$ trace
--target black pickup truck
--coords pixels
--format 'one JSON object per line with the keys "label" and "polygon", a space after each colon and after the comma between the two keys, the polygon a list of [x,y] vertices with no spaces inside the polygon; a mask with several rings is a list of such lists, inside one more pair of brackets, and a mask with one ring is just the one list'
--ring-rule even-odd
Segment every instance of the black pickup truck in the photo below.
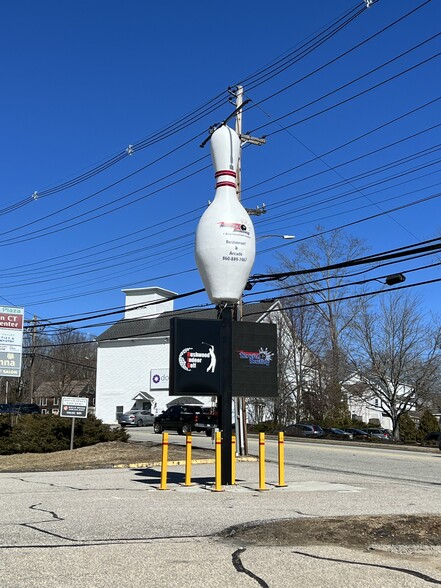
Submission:
{"label": "black pickup truck", "polygon": [[217,413],[210,408],[193,405],[175,405],[165,410],[162,414],[155,417],[153,428],[155,433],[160,433],[165,430],[175,430],[180,434],[186,434],[193,431],[198,432],[205,432],[207,436],[211,436],[213,431],[217,426]]}

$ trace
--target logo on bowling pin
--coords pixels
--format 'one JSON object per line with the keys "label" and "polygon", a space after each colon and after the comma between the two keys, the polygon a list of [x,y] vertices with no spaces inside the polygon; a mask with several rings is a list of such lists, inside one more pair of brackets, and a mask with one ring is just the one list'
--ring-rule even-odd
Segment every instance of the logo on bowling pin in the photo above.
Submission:
{"label": "logo on bowling pin", "polygon": [[212,134],[210,142],[216,181],[216,190],[214,199],[200,219],[196,232],[195,253],[196,263],[209,298],[215,304],[222,302],[237,302],[241,297],[253,266],[255,255],[255,240],[254,229],[250,217],[238,199],[236,191],[236,173],[240,150],[240,140],[237,133],[224,124]]}

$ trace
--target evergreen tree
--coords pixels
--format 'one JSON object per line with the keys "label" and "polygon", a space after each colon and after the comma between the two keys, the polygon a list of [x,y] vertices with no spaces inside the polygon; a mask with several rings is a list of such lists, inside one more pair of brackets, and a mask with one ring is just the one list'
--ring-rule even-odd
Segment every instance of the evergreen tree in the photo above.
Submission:
{"label": "evergreen tree", "polygon": [[401,442],[408,443],[415,443],[417,438],[417,428],[415,423],[410,417],[408,413],[403,413],[399,418],[399,437]]}
{"label": "evergreen tree", "polygon": [[427,435],[432,432],[439,432],[440,429],[438,421],[434,415],[427,409],[423,414],[420,420],[418,428],[418,441],[423,442]]}

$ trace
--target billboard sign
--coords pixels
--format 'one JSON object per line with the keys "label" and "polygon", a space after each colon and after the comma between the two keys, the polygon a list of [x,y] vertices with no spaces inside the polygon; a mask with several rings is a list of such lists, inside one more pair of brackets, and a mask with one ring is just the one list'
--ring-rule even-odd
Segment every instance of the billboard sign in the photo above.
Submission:
{"label": "billboard sign", "polygon": [[60,417],[87,418],[88,406],[88,398],[76,397],[62,397],[61,404]]}
{"label": "billboard sign", "polygon": [[170,326],[170,383],[169,394],[175,396],[217,396],[222,394],[222,366],[232,361],[232,395],[248,397],[278,397],[277,377],[277,326],[272,324],[236,322],[232,322],[232,357],[223,357],[222,340],[222,320],[211,320],[172,318]]}
{"label": "billboard sign", "polygon": [[0,376],[13,377],[20,377],[21,373],[24,312],[24,308],[11,307],[7,306],[0,306]]}

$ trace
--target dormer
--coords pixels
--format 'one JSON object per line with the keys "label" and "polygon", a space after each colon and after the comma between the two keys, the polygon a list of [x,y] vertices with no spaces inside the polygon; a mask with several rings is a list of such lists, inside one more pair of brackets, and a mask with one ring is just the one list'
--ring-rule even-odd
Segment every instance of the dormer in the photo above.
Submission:
{"label": "dormer", "polygon": [[155,286],[150,287],[126,289],[122,290],[126,295],[125,308],[125,319],[149,318],[160,315],[165,312],[173,311],[173,298],[177,293]]}

